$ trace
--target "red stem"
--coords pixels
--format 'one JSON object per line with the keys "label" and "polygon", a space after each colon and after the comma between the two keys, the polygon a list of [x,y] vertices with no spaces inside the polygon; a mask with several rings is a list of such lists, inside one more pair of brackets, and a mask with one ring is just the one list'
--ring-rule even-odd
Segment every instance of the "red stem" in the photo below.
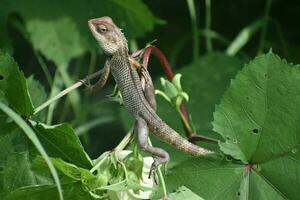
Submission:
{"label": "red stem", "polygon": [[[159,60],[161,64],[168,79],[168,80],[172,81],[174,74],[172,70],[171,66],[165,56],[160,49],[154,46],[147,46],[144,52],[143,63],[143,67],[148,68],[149,59],[152,53],[153,54],[159,59]],[[187,113],[186,107],[184,103],[181,103],[180,108],[181,113],[183,114],[190,126],[192,128],[191,123],[188,112]],[[184,126],[188,137],[191,137],[193,134],[192,130],[190,130],[186,127]]]}
{"label": "red stem", "polygon": [[173,79],[174,75],[171,67],[168,61],[165,56],[162,52],[161,50],[154,46],[149,46],[145,48],[145,50],[143,60],[143,68],[144,66],[147,70],[149,59],[151,54],[154,54],[159,60],[163,68],[168,79],[169,80],[171,81]]}

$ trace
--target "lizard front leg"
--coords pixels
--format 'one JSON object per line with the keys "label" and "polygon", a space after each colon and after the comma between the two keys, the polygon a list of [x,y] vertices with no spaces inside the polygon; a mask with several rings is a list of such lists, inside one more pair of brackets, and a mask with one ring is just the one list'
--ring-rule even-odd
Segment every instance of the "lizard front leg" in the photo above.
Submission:
{"label": "lizard front leg", "polygon": [[152,171],[157,168],[160,164],[165,164],[169,162],[169,154],[164,150],[160,148],[150,146],[148,142],[149,130],[148,126],[146,122],[143,118],[139,117],[137,117],[135,128],[137,132],[139,146],[140,146],[142,150],[150,153],[155,156],[154,159],[154,161],[151,167],[151,170],[149,176],[150,176]]}
{"label": "lizard front leg", "polygon": [[110,71],[110,66],[108,61],[106,61],[103,69],[103,74],[102,72],[101,76],[97,82],[93,85],[91,85],[88,79],[88,83],[86,84],[87,88],[90,92],[95,92],[99,91],[103,88],[107,81]]}

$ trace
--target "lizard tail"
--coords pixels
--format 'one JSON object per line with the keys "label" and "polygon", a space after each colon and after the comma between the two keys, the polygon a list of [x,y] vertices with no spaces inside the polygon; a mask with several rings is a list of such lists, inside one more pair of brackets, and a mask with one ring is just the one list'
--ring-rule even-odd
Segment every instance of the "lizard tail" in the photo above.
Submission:
{"label": "lizard tail", "polygon": [[183,151],[192,155],[198,156],[211,154],[214,153],[214,152],[198,146],[190,142],[186,139],[185,140],[182,136],[160,119],[156,119],[156,125],[157,126],[153,127],[150,126],[151,133],[152,132],[159,138],[178,149],[179,150]]}

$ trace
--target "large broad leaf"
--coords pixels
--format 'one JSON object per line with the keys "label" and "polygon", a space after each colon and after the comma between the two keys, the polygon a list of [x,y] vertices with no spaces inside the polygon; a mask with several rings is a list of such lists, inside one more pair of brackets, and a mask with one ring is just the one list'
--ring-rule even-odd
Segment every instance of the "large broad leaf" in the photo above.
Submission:
{"label": "large broad leaf", "polygon": [[[96,42],[93,38],[89,30],[87,23],[88,19],[104,16],[111,16],[118,26],[124,29],[125,35],[130,39],[143,35],[146,32],[152,30],[155,24],[158,20],[144,4],[139,0],[101,0],[103,1],[92,0],[87,3],[79,0],[66,1],[52,0],[43,1],[33,0],[26,1],[18,0],[8,1],[0,5],[0,11],[3,10],[1,14],[0,25],[5,30],[4,25],[6,17],[11,13],[19,13],[24,20],[26,28],[29,34],[29,38],[32,43],[34,48],[40,51],[49,59],[57,64],[57,65],[67,63],[73,58],[96,46]],[[0,34],[1,35],[7,36],[7,31]]]}
{"label": "large broad leaf", "polygon": [[296,199],[298,196],[298,189],[300,186],[300,155],[298,150],[300,142],[300,102],[300,70],[299,66],[293,66],[272,53],[267,53],[269,54],[258,57],[248,64],[243,69],[231,83],[229,88],[224,95],[219,106],[217,106],[214,115],[214,130],[224,136],[225,142],[220,144],[221,150],[237,159],[242,160],[248,169],[245,174],[241,182],[240,195],[252,199]]}
{"label": "large broad leaf", "polygon": [[35,176],[33,172],[30,168],[31,166],[29,158],[29,154],[28,151],[24,151],[26,152],[15,153],[9,156],[9,157],[6,161],[5,166],[2,173],[3,173],[3,181],[4,179],[3,190],[6,192],[10,192],[22,186],[36,184],[36,181]]}
{"label": "large broad leaf", "polygon": [[9,55],[2,52],[0,52],[0,89],[3,93],[10,106],[15,109],[18,113],[19,114],[23,116],[28,117],[33,114],[33,107],[29,94],[27,85],[26,80],[22,71],[19,70],[18,66],[14,61]]}
{"label": "large broad leaf", "polygon": [[45,176],[42,174],[38,173],[31,168],[31,159],[38,154],[37,152],[26,137],[17,127],[14,123],[10,123],[6,122],[8,120],[0,121],[0,175],[0,199],[4,199],[4,197],[16,189],[20,187],[33,185],[38,184],[46,184],[53,183],[52,177],[46,165],[45,168],[48,174]]}
{"label": "large broad leaf", "polygon": [[244,68],[231,83],[230,87],[224,95],[219,106],[217,106],[214,116],[214,130],[222,135],[227,142],[220,144],[221,150],[246,163],[262,163],[286,155],[294,149],[298,147],[300,142],[300,126],[299,122],[300,118],[300,70],[299,66],[293,66],[271,53],[258,57],[248,64]]}
{"label": "large broad leaf", "polygon": [[32,19],[27,21],[27,27],[33,47],[43,53],[47,59],[54,61],[58,66],[64,64],[68,63],[71,59],[80,55],[85,51],[85,45],[76,26],[76,23],[70,18],[65,17],[54,20],[50,20]]}
{"label": "large broad leaf", "polygon": [[245,172],[245,167],[237,164],[233,164],[222,160],[218,160],[209,158],[191,158],[170,169],[166,177],[166,183],[168,191],[171,192],[175,191],[178,187],[184,185],[195,193],[202,197],[204,199],[218,199],[222,200],[231,199],[237,199],[238,193],[243,176]]}
{"label": "large broad leaf", "polygon": [[[166,180],[169,192],[173,191],[179,186],[184,185],[200,196],[206,199],[217,199],[221,200],[244,199],[263,200],[286,199],[296,199],[297,195],[298,186],[288,186],[283,185],[288,182],[283,181],[281,186],[274,185],[270,182],[271,178],[264,173],[264,167],[261,168],[257,166],[253,168],[248,165],[233,164],[233,163],[226,161],[204,158],[197,158],[195,159],[190,159],[183,162],[172,169],[170,171],[166,178]],[[277,179],[284,179],[281,172],[276,172],[272,175],[273,179],[277,176]],[[292,195],[287,195],[283,192],[291,192],[291,191],[295,193]],[[294,185],[297,181],[296,179],[290,179]],[[285,169],[284,173],[295,173],[295,171],[287,172]],[[284,189],[279,190],[280,186]]]}
{"label": "large broad leaf", "polygon": [[52,157],[62,158],[64,160],[74,164],[81,167],[89,169],[92,165],[91,161],[89,157],[84,150],[82,145],[79,139],[74,132],[74,130],[67,124],[63,124],[52,126],[50,126],[39,124],[36,126],[37,134],[48,154]]}

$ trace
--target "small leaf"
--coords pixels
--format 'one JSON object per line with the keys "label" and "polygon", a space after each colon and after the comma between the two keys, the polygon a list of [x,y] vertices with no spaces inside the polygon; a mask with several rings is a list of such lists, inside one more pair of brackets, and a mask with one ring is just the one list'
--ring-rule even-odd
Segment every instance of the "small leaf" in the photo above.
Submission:
{"label": "small leaf", "polygon": [[169,98],[171,99],[176,97],[178,93],[178,91],[176,87],[169,81],[165,79],[161,78],[161,83],[163,87],[164,91]]}
{"label": "small leaf", "polygon": [[177,74],[173,77],[172,82],[175,86],[177,89],[177,90],[181,91],[182,89],[181,84],[181,80],[182,74],[178,74],[180,73]]}
{"label": "small leaf", "polygon": [[[32,100],[32,102],[35,108],[40,105],[44,102],[46,101],[47,95],[44,88],[39,81],[35,80],[33,76],[30,76],[27,80],[29,93]],[[33,119],[40,121],[45,121],[46,117],[46,110],[44,110],[33,116],[32,115]]]}
{"label": "small leaf", "polygon": [[172,103],[171,99],[162,91],[160,90],[155,90],[155,94],[162,96],[167,102]]}
{"label": "small leaf", "polygon": [[85,185],[89,188],[92,189],[98,188],[102,186],[107,185],[108,181],[107,177],[106,177],[101,174],[95,175],[88,170],[83,168],[78,167],[72,164],[65,162],[61,159],[53,159],[54,158],[51,159],[55,167],[60,171],[69,177],[75,180],[79,180]]}

